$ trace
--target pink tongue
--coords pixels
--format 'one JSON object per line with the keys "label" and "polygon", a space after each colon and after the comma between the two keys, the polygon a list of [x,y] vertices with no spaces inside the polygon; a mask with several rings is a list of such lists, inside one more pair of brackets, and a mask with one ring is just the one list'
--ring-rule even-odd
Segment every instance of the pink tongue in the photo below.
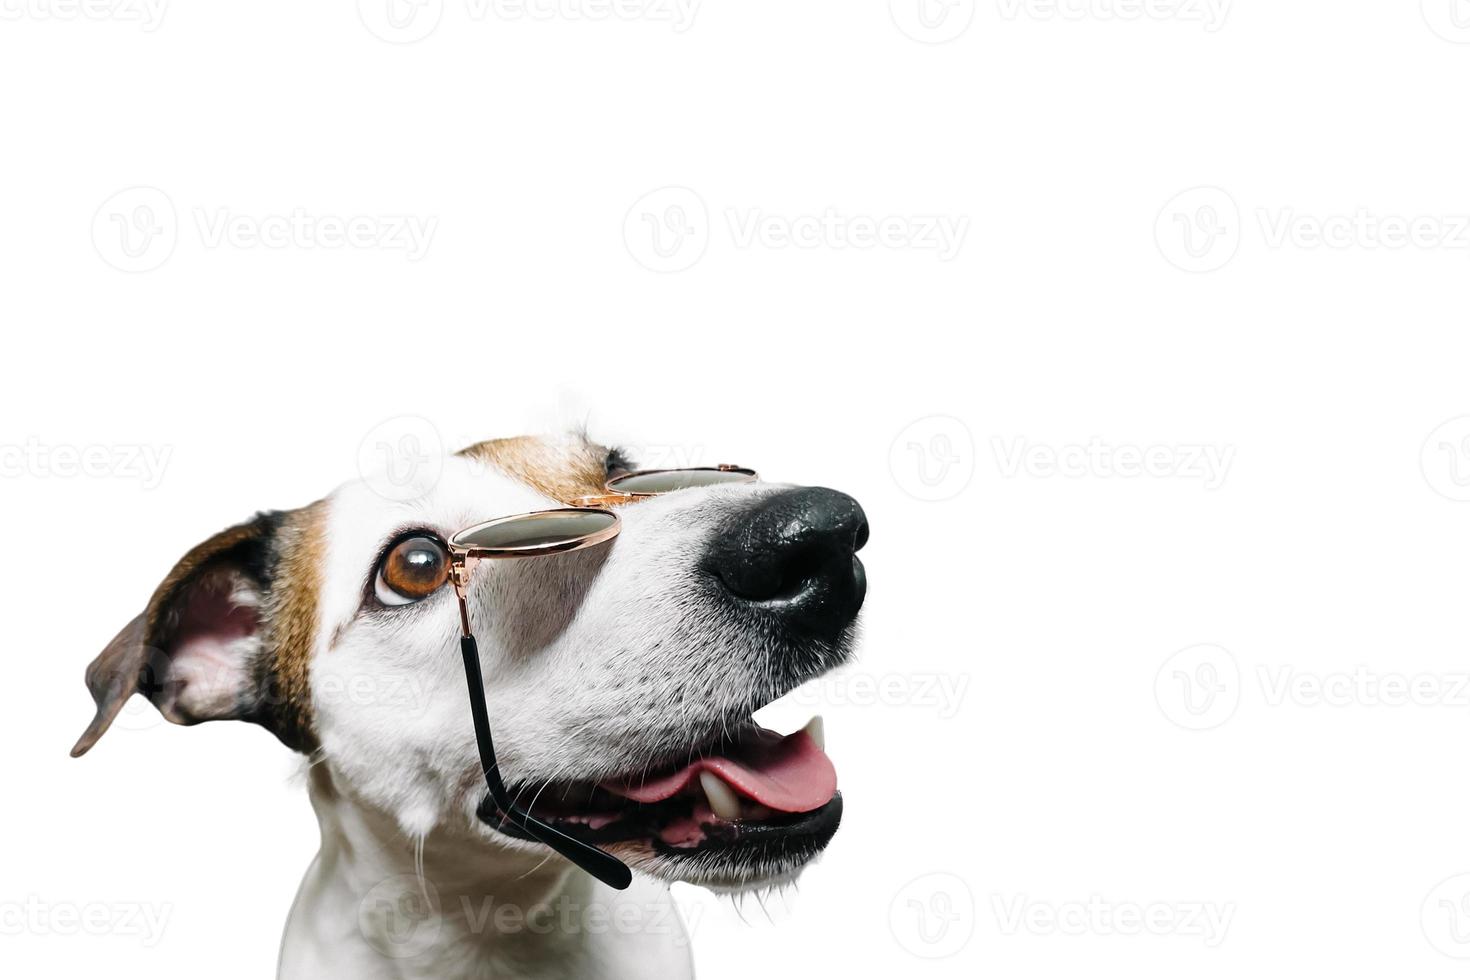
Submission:
{"label": "pink tongue", "polygon": [[659,802],[680,793],[705,770],[716,774],[740,794],[774,810],[785,812],[805,812],[818,809],[828,803],[836,793],[836,772],[830,759],[804,730],[785,737],[762,729],[758,736],[739,748],[740,760],[719,756],[704,758],[672,774],[622,784],[604,783],[604,788],[640,803]]}

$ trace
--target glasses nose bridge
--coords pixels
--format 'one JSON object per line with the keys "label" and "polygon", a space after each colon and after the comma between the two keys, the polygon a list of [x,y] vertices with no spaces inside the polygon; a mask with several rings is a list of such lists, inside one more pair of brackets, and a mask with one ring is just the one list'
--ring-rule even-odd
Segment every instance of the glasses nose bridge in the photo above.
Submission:
{"label": "glasses nose bridge", "polygon": [[609,506],[644,500],[686,489],[701,489],[729,483],[745,483],[756,482],[760,479],[754,470],[736,464],[723,463],[707,467],[695,466],[640,470],[622,474],[605,482],[603,494],[586,496],[578,499],[588,501],[588,506]]}
{"label": "glasses nose bridge", "polygon": [[606,508],[623,505],[645,499],[655,494],[635,494],[610,490],[602,494],[578,496],[567,502],[569,506],[581,508]]}

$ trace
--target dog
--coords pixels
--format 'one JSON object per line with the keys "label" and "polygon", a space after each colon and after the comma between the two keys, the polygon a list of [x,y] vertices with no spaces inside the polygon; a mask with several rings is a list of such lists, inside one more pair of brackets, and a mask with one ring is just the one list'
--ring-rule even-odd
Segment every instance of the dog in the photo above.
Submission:
{"label": "dog", "polygon": [[407,493],[383,494],[365,477],[297,510],[262,512],[189,550],[85,673],[97,712],[71,753],[91,750],[132,694],[142,693],[168,721],[185,725],[230,718],[263,726],[307,759],[307,786],[321,829],[321,851],[305,874],[285,930],[279,962],[281,978],[555,977],[672,978],[692,976],[687,937],[667,890],[675,880],[733,892],[781,886],[819,856],[837,829],[843,806],[818,719],[785,737],[756,727],[751,712],[851,658],[867,584],[857,552],[868,538],[867,520],[856,500],[832,489],[755,482],[684,489],[616,507],[622,530],[610,542],[560,555],[483,563],[467,586],[501,772],[510,793],[539,818],[610,853],[638,873],[626,892],[609,888],[514,828],[479,816],[486,791],[459,654],[460,614],[442,566],[446,541],[460,529],[499,516],[552,508],[606,492],[608,482],[634,469],[624,453],[576,435],[490,439],[423,467]]}

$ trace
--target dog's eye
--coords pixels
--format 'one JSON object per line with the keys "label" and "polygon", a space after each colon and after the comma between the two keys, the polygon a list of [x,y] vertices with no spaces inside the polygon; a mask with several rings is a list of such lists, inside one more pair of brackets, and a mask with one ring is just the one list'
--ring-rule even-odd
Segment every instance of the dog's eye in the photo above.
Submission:
{"label": "dog's eye", "polygon": [[385,555],[378,569],[375,585],[375,594],[379,601],[388,606],[405,605],[426,598],[445,584],[449,574],[449,561],[444,547],[434,539],[424,536],[414,536],[400,541]]}

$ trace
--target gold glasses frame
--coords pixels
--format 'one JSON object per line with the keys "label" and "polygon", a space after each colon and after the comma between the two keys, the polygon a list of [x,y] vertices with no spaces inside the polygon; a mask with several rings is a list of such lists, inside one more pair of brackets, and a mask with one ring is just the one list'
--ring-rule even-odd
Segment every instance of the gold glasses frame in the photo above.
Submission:
{"label": "gold glasses frame", "polygon": [[[509,823],[553,849],[611,887],[624,890],[631,882],[631,871],[619,859],[540,820],[512,800],[499,773],[484,690],[483,673],[469,614],[468,589],[474,571],[481,561],[542,557],[584,549],[611,541],[621,531],[621,518],[610,508],[687,488],[757,481],[756,471],[730,464],[715,466],[634,471],[607,480],[603,494],[575,497],[570,506],[501,517],[472,525],[451,536],[447,544],[450,578],[456,594],[461,621],[461,648],[481,764],[489,793],[476,812],[485,823]],[[512,532],[499,543],[487,543],[476,538],[495,540],[494,530],[509,529],[535,521],[539,532],[518,539]],[[586,525],[590,517],[608,518],[589,529],[575,530],[573,524]],[[565,534],[546,533],[562,520],[569,525]],[[663,489],[638,489],[651,484]]]}

